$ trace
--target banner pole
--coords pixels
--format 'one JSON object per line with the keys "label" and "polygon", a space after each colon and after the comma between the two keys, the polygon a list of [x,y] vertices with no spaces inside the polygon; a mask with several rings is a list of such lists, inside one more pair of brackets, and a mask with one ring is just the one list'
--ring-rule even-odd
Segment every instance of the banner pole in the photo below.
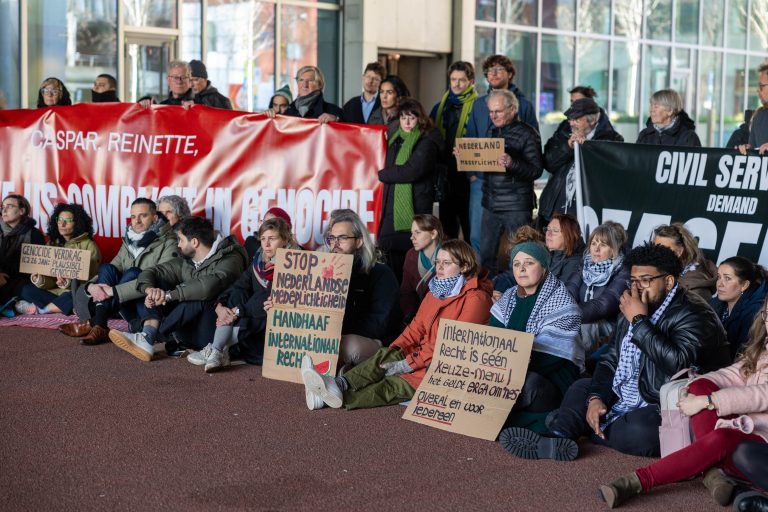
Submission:
{"label": "banner pole", "polygon": [[584,199],[582,195],[582,176],[581,171],[582,167],[581,163],[581,144],[577,143],[574,146],[575,154],[574,152],[575,172],[576,199],[577,203],[576,205],[577,219],[582,231],[582,235],[585,241],[587,240],[587,235],[585,217],[583,210],[584,204]]}

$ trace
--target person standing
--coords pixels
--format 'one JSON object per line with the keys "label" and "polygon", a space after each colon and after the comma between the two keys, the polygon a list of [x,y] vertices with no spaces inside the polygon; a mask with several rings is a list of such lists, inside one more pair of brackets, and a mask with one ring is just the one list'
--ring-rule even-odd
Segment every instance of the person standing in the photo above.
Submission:
{"label": "person standing", "polygon": [[640,144],[697,147],[701,147],[701,142],[695,131],[695,123],[683,109],[682,97],[675,90],[665,89],[654,93],[650,100],[650,116],[647,122],[647,127],[639,133],[636,143]]}
{"label": "person standing", "polygon": [[757,90],[761,105],[754,113],[749,124],[749,140],[748,144],[738,146],[738,150],[745,155],[748,149],[754,149],[758,151],[760,155],[768,154],[768,62],[765,62],[758,67],[758,81]]}
{"label": "person standing", "polygon": [[362,77],[362,84],[363,90],[361,95],[353,97],[344,104],[343,108],[342,121],[350,123],[367,124],[373,111],[380,108],[379,91],[379,87],[386,75],[386,70],[378,61],[367,64]]}
{"label": "person standing", "polygon": [[[298,86],[298,95],[289,106],[284,115],[312,119],[317,119],[321,124],[340,120],[343,114],[342,109],[336,105],[325,101],[323,95],[325,80],[322,72],[317,66],[304,66],[297,71],[296,79]],[[265,112],[270,119],[275,117],[276,113],[274,109],[269,109]]]}
{"label": "person standing", "polygon": [[216,88],[211,85],[205,64],[199,60],[190,60],[191,87],[194,94],[194,103],[217,108],[232,110],[232,105],[230,99],[219,93]]}
{"label": "person standing", "polygon": [[121,102],[116,93],[117,81],[111,74],[100,74],[94,81],[92,89],[92,102],[94,103],[117,102]]}

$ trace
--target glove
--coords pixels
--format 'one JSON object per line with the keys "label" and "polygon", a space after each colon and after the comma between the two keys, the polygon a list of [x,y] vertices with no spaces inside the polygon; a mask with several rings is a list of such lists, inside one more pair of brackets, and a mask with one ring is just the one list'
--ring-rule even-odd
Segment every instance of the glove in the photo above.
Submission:
{"label": "glove", "polygon": [[381,366],[386,371],[384,376],[395,376],[400,375],[405,373],[409,373],[413,372],[413,370],[405,359],[394,362],[382,363]]}

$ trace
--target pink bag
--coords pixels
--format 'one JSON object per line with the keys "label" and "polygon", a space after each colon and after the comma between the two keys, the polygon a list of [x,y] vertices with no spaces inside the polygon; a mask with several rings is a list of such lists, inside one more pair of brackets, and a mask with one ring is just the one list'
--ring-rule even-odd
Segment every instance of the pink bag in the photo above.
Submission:
{"label": "pink bag", "polygon": [[[692,369],[683,369],[671,377],[670,381],[663,385],[660,390],[660,403],[661,425],[659,429],[660,446],[661,456],[664,457],[691,444],[690,418],[682,414],[677,405],[683,391],[696,375]],[[675,380],[687,372],[688,378]]]}

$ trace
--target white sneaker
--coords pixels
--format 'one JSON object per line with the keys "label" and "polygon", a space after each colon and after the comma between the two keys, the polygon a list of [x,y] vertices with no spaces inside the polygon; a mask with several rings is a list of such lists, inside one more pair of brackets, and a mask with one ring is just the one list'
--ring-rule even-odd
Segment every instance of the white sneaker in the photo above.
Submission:
{"label": "white sneaker", "polygon": [[305,391],[305,397],[307,406],[309,410],[315,410],[323,408],[325,404],[322,398],[318,395],[314,393],[309,391]]}
{"label": "white sneaker", "polygon": [[[307,396],[307,405],[310,406],[310,401],[309,394],[313,394],[322,399],[324,403],[333,408],[341,408],[343,404],[343,394],[336,383],[334,377],[330,376],[324,376],[315,370],[311,357],[305,353],[302,359],[301,368],[301,373],[302,379],[305,385],[305,392]],[[311,402],[315,404],[314,397]]]}
{"label": "white sneaker", "polygon": [[211,353],[212,349],[212,344],[208,343],[202,350],[195,352],[190,353],[186,358],[188,362],[198,366],[202,366],[205,365]]}
{"label": "white sneaker", "polygon": [[137,333],[124,332],[115,330],[110,330],[109,335],[110,340],[117,346],[139,359],[146,362],[151,362],[154,352],[153,346],[147,341],[145,333],[141,332]]}
{"label": "white sneaker", "polygon": [[212,348],[205,365],[205,372],[210,373],[218,371],[226,367],[230,366],[230,357],[227,349],[221,351]]}
{"label": "white sneaker", "polygon": [[18,300],[15,304],[14,308],[17,313],[24,315],[33,315],[37,313],[37,308],[34,303],[23,300]]}

